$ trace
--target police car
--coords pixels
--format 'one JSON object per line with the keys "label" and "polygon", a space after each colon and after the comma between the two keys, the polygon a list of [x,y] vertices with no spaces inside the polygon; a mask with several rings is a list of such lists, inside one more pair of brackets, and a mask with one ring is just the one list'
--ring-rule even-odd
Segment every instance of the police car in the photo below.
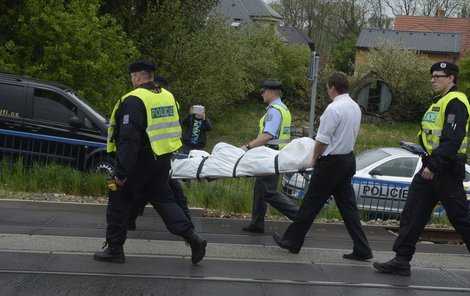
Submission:
{"label": "police car", "polygon": [[[361,153],[356,156],[356,173],[352,179],[353,187],[355,191],[358,207],[360,211],[367,214],[368,218],[374,218],[389,219],[398,218],[404,206],[412,179],[415,174],[421,167],[420,155],[424,152],[420,145],[408,142],[400,142],[400,147],[387,147],[368,150]],[[310,175],[306,174],[295,173],[284,175],[281,184],[281,191],[286,195],[294,199],[302,199],[307,188]],[[467,192],[467,199],[470,195],[470,166],[466,164],[466,176],[463,183],[464,187]],[[435,210],[435,214],[441,214],[445,211],[442,206],[438,205]]]}

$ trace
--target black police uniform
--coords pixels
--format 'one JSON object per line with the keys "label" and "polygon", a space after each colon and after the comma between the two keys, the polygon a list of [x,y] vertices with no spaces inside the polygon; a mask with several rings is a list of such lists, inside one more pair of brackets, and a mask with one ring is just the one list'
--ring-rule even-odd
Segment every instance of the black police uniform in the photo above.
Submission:
{"label": "black police uniform", "polygon": [[[134,201],[131,209],[129,214],[127,230],[136,230],[136,220],[139,215],[142,215],[145,207],[150,202],[150,197],[140,192],[136,192],[134,195]],[[175,179],[169,178],[169,185],[173,193],[174,199],[177,205],[181,208],[188,219],[192,222],[190,210],[188,206],[187,198],[184,194],[184,192],[179,180]]]}
{"label": "black police uniform", "polygon": [[[470,214],[464,188],[462,183],[465,176],[465,165],[467,158],[466,154],[458,154],[460,148],[466,136],[466,127],[469,115],[465,104],[457,98],[454,98],[447,103],[444,115],[444,121],[438,147],[432,150],[430,155],[425,155],[422,159],[422,167],[412,180],[406,203],[401,215],[399,234],[393,246],[396,256],[392,259],[384,263],[374,262],[373,266],[380,272],[410,276],[410,262],[416,250],[416,244],[424,228],[432,214],[435,205],[440,201],[446,209],[447,217],[456,230],[462,237],[470,252]],[[452,63],[444,62],[439,62],[432,65],[430,72],[432,76],[434,71],[442,71],[447,75],[453,75],[455,80],[458,74],[458,66]],[[432,180],[423,179],[422,174],[426,167],[433,173]],[[449,91],[459,91],[455,85]],[[436,103],[443,96],[436,96],[435,101]],[[420,137],[422,147],[425,147]]]}
{"label": "black police uniform", "polygon": [[[457,152],[466,134],[465,129],[468,117],[466,106],[456,98],[448,103],[445,112],[445,118],[448,118],[449,114],[454,114],[455,118],[452,123],[445,121],[439,145],[429,156],[424,156],[422,160],[423,165],[419,172],[414,176],[401,217],[399,235],[394,244],[393,249],[400,260],[409,262],[412,258],[416,248],[416,244],[436,205],[440,200],[446,210],[446,214],[455,229],[459,232],[467,247],[470,252],[470,217],[467,198],[462,183],[465,176],[466,155],[459,156]],[[434,173],[433,180],[422,180],[421,173],[426,166]],[[449,91],[458,91],[456,85]],[[435,103],[442,97],[435,97]]]}
{"label": "black police uniform", "polygon": [[[136,220],[138,216],[143,214],[145,207],[150,201],[150,197],[141,192],[137,191],[134,195],[134,201],[129,214],[127,230],[136,230]],[[184,192],[179,180],[169,178],[169,185],[173,193],[176,204],[181,207],[181,208],[189,220],[191,221],[191,216],[190,211],[188,205],[187,198],[184,194]],[[155,75],[154,81],[158,87],[161,87],[169,91],[171,91],[170,85],[167,79],[160,75]]]}
{"label": "black police uniform", "polygon": [[[116,192],[111,192],[107,212],[107,218],[108,226],[106,236],[107,242],[120,245],[124,244],[126,237],[128,216],[133,200],[134,194],[137,190],[149,198],[157,211],[162,217],[169,231],[174,234],[182,236],[187,232],[195,228],[178,205],[174,201],[173,194],[168,183],[171,166],[171,154],[156,156],[152,150],[145,129],[147,122],[145,106],[139,98],[131,96],[126,98],[116,115],[116,121],[119,126],[115,141],[118,148],[116,153],[118,161],[115,175],[120,179],[127,179],[123,186]],[[151,82],[140,86],[149,89],[154,87],[155,83]],[[127,117],[130,122],[123,124],[123,116]]]}
{"label": "black police uniform", "polygon": [[[129,213],[134,201],[135,193],[139,192],[148,197],[155,209],[161,217],[170,232],[183,237],[190,244],[192,251],[192,262],[196,263],[204,257],[207,242],[194,232],[194,226],[180,207],[175,202],[169,184],[169,171],[171,167],[171,153],[158,156],[152,150],[146,130],[147,124],[147,112],[144,104],[138,97],[129,96],[124,101],[115,115],[116,122],[115,133],[113,137],[116,144],[117,165],[115,169],[115,176],[126,182],[115,191],[110,191],[108,204],[106,212],[107,225],[106,236],[106,251],[94,253],[94,259],[100,261],[123,263],[124,259],[123,247],[127,234],[127,226]],[[160,91],[159,87],[152,81],[139,86],[156,92]]]}

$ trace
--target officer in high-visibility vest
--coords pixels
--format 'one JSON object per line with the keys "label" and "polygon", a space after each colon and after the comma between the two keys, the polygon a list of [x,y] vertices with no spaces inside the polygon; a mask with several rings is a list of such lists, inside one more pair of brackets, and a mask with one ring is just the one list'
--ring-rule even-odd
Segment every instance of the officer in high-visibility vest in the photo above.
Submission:
{"label": "officer in high-visibility vest", "polygon": [[[130,211],[128,223],[127,230],[136,230],[136,220],[138,216],[143,214],[145,207],[150,200],[150,197],[140,192],[136,192],[133,205]],[[190,221],[192,221],[191,217],[191,213],[188,205],[187,198],[184,193],[183,187],[181,185],[179,180],[175,179],[169,178],[169,184],[174,196],[175,201],[177,205],[181,207],[183,211]],[[167,79],[160,75],[154,75],[154,82],[161,87],[171,92],[171,87]]]}
{"label": "officer in high-visibility vest", "polygon": [[467,137],[469,124],[470,105],[465,94],[458,91],[456,84],[459,70],[456,64],[449,62],[439,62],[432,65],[430,70],[432,87],[437,95],[432,104],[422,118],[420,131],[418,137],[427,154],[422,159],[422,167],[412,180],[405,206],[401,215],[399,234],[392,249],[396,254],[395,258],[385,263],[374,262],[374,267],[381,272],[409,276],[410,272],[410,262],[415,252],[416,244],[436,205],[440,201],[446,210],[446,215],[457,232],[458,231],[470,252],[470,219],[469,206],[463,186],[463,180],[465,176],[465,164],[467,160],[466,150],[468,141]]}
{"label": "officer in high-visibility vest", "polygon": [[[290,140],[291,115],[286,105],[282,102],[281,97],[282,84],[277,81],[264,81],[261,86],[261,93],[264,103],[268,105],[266,113],[261,119],[259,125],[259,133],[258,137],[240,148],[247,151],[255,147],[264,145],[273,149],[278,150],[284,147]],[[243,231],[260,234],[264,232],[264,220],[267,209],[267,203],[292,220],[294,219],[298,211],[298,207],[290,200],[281,194],[277,192],[279,180],[279,175],[270,175],[257,177],[254,186],[252,216],[251,223],[246,227],[242,228]]]}
{"label": "officer in high-visibility vest", "polygon": [[147,61],[136,61],[129,66],[131,81],[135,89],[119,99],[114,108],[110,119],[107,148],[108,152],[115,152],[117,157],[114,180],[117,190],[110,188],[106,215],[107,223],[105,250],[94,254],[94,259],[100,261],[123,263],[125,259],[123,248],[126,238],[128,217],[133,201],[135,192],[140,192],[148,196],[152,204],[162,218],[169,231],[184,238],[191,247],[193,265],[204,258],[207,241],[194,231],[194,226],[179,206],[175,202],[169,184],[169,171],[171,167],[171,154],[181,146],[181,130],[175,101],[172,94],[153,82],[155,66]]}

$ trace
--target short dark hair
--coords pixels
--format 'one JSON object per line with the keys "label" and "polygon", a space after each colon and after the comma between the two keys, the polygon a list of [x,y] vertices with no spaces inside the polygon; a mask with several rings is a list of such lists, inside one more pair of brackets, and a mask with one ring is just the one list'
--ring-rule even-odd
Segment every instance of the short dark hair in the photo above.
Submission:
{"label": "short dark hair", "polygon": [[328,87],[334,86],[336,90],[339,94],[343,94],[348,92],[349,88],[349,83],[347,75],[343,72],[335,72],[328,77],[327,83]]}

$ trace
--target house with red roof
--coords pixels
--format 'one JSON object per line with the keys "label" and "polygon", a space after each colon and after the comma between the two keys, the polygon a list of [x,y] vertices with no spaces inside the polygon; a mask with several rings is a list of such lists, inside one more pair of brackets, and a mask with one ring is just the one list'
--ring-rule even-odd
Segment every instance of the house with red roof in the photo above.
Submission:
{"label": "house with red roof", "polygon": [[356,45],[356,64],[363,61],[365,52],[367,52],[369,48],[373,47],[382,39],[401,43],[404,47],[415,50],[426,55],[434,62],[444,60],[457,62],[469,54],[470,44],[470,19],[466,18],[457,18],[445,17],[445,12],[441,11],[434,16],[415,16],[401,15],[395,16],[394,30],[376,29],[362,29]]}
{"label": "house with red roof", "polygon": [[444,17],[444,13],[442,11],[434,17],[428,16],[410,16],[400,15],[395,17],[394,30],[409,31],[430,32],[437,33],[441,32],[446,33],[457,33],[461,35],[460,46],[460,52],[454,61],[458,61],[469,54],[470,44],[470,18],[454,18]]}

